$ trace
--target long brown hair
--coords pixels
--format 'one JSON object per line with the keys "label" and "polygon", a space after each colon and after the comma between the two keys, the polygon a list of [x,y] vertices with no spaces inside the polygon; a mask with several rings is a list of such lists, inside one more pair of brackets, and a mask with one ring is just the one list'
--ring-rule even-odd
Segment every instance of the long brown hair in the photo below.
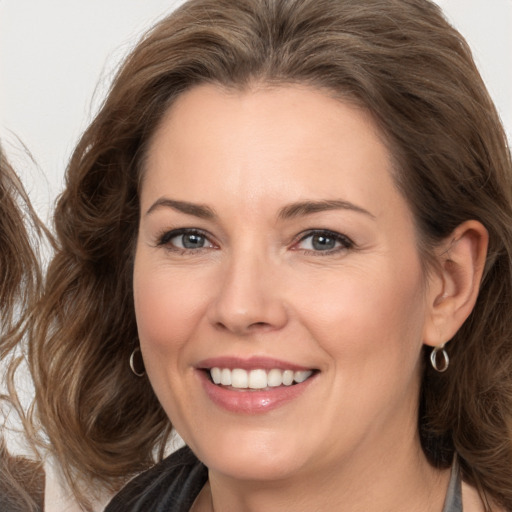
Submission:
{"label": "long brown hair", "polygon": [[48,284],[35,331],[32,363],[42,421],[71,485],[77,473],[89,483],[100,480],[115,489],[127,476],[152,464],[156,453],[162,453],[171,427],[146,378],[137,381],[128,366],[129,355],[138,344],[131,285],[132,258],[139,214],[138,190],[147,144],[167,109],[180,93],[200,83],[214,83],[240,90],[255,82],[277,85],[299,83],[321,88],[372,113],[386,139],[396,163],[396,182],[414,212],[424,261],[428,264],[435,246],[465,220],[478,219],[489,231],[490,247],[479,298],[474,311],[448,347],[453,365],[441,376],[425,365],[420,405],[419,428],[425,453],[435,466],[447,466],[455,450],[459,455],[465,478],[479,489],[483,497],[512,509],[512,168],[506,138],[497,114],[462,36],[446,21],[437,5],[424,0],[191,0],[158,24],[142,39],[120,69],[103,106],[77,146],[66,172],[66,187],[56,206],[55,227],[59,246],[49,269]]}
{"label": "long brown hair", "polygon": [[0,147],[0,308],[0,329],[1,334],[0,353],[0,360],[4,360],[10,351],[18,345],[21,328],[26,320],[29,313],[29,305],[37,292],[41,276],[36,252],[39,246],[39,239],[43,228],[33,209],[21,182]]}
{"label": "long brown hair", "polygon": [[[0,391],[0,405],[10,409],[12,413],[17,413],[22,425],[26,427],[30,438],[32,429],[18,398],[14,382],[14,375],[23,358],[22,345],[33,306],[37,296],[41,279],[40,270],[36,253],[44,229],[34,211],[19,179],[0,148],[0,353],[1,375],[0,384],[7,389]],[[44,475],[41,462],[13,456],[8,452],[2,429],[0,436],[0,508],[5,511],[34,512],[43,508]]]}

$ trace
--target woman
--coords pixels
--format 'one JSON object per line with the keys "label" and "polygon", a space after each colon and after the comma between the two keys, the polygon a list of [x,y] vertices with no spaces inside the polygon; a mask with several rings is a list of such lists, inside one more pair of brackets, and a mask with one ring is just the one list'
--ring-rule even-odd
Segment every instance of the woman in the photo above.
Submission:
{"label": "woman", "polygon": [[38,317],[33,366],[41,418],[70,483],[83,499],[83,483],[103,482],[115,490],[125,478],[161,459],[172,425],[188,445],[128,484],[105,510],[462,510],[504,510],[512,507],[511,383],[512,357],[511,275],[512,227],[512,170],[505,135],[464,40],[444,19],[436,6],[424,0],[371,1],[313,0],[199,0],[188,2],[155,27],[139,44],[121,68],[101,111],[83,136],[67,169],[67,186],[56,207],[55,222],[59,247],[50,267],[45,300]]}
{"label": "woman", "polygon": [[[2,247],[0,253],[0,356],[3,388],[6,383],[10,393],[0,395],[2,412],[7,412],[7,408],[15,410],[24,418],[22,409],[17,399],[13,383],[15,370],[19,365],[21,359],[19,351],[15,354],[14,349],[19,349],[31,306],[38,289],[39,277],[39,269],[32,242],[40,233],[40,225],[20,182],[0,148],[0,238]],[[0,509],[4,512],[21,512],[42,510],[43,502],[44,476],[40,464],[22,457],[12,456],[7,450],[4,436],[0,435]],[[30,225],[30,236],[27,229],[26,225]],[[2,434],[4,419],[2,417]]]}

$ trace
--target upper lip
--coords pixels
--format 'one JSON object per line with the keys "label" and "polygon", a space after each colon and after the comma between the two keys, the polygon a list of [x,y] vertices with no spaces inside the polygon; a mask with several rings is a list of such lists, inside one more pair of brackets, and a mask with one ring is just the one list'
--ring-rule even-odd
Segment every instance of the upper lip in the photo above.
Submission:
{"label": "upper lip", "polygon": [[226,356],[222,357],[214,357],[202,360],[196,366],[198,369],[205,370],[216,367],[233,369],[237,368],[246,370],[261,369],[269,370],[275,368],[284,370],[303,371],[312,370],[312,368],[273,358],[263,357],[253,357],[245,359],[239,357]]}

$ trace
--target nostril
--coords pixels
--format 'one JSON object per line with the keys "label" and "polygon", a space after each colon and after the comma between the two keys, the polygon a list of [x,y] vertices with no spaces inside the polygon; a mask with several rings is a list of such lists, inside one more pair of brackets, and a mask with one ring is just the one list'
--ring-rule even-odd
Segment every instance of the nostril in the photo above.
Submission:
{"label": "nostril", "polygon": [[220,331],[230,331],[237,332],[241,334],[245,333],[248,334],[252,332],[259,331],[272,330],[273,328],[271,324],[267,322],[255,322],[244,325],[244,324],[231,323],[218,321],[214,324],[216,329]]}
{"label": "nostril", "polygon": [[217,329],[222,330],[228,330],[228,328],[224,323],[220,322],[216,322],[214,325]]}
{"label": "nostril", "polygon": [[250,324],[247,328],[248,331],[268,330],[272,330],[272,328],[273,328],[271,324],[266,322],[255,322]]}

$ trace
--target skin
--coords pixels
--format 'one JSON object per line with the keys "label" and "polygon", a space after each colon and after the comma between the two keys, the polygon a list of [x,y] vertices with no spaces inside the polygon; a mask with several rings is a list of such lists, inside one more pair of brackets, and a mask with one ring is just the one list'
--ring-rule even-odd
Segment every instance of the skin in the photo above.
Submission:
{"label": "skin", "polygon": [[[209,469],[209,482],[196,501],[195,510],[290,511],[332,510],[361,511],[441,510],[450,472],[432,469],[422,453],[417,432],[417,409],[420,380],[420,355],[424,342],[433,345],[444,343],[468,315],[476,296],[478,273],[466,271],[481,266],[485,232],[475,223],[461,227],[440,254],[452,254],[451,265],[427,278],[422,269],[412,213],[393,182],[391,156],[371,117],[362,110],[310,88],[296,86],[256,87],[244,92],[229,92],[211,84],[191,89],[178,98],[155,133],[150,146],[141,189],[141,215],[134,269],[134,297],[141,347],[148,376],[159,399],[178,432]],[[318,371],[305,390],[290,402],[264,413],[250,414],[228,411],[212,402],[205,392],[196,366],[207,357],[271,357]],[[328,230],[343,236],[327,251],[313,244],[311,230]],[[201,248],[183,249],[183,236],[172,230],[192,228],[205,234]],[[207,207],[214,215],[207,218],[189,209],[186,213],[168,199]],[[299,202],[321,202],[324,206],[315,211],[289,208]],[[324,201],[344,201],[327,210]]]}

